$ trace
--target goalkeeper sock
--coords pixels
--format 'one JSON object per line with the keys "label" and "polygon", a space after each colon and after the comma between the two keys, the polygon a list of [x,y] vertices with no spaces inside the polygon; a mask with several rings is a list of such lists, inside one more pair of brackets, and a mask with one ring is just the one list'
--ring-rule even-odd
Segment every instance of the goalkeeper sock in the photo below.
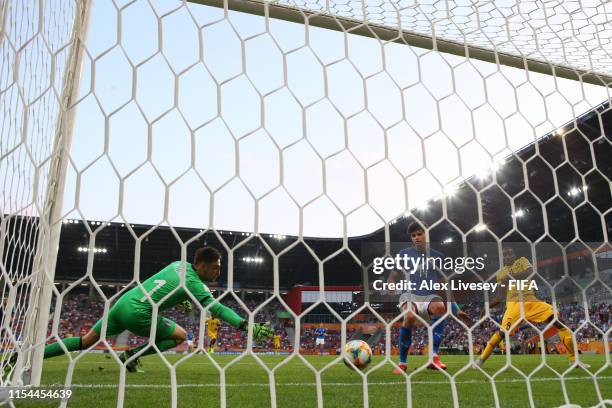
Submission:
{"label": "goalkeeper sock", "polygon": [[497,333],[496,331],[487,344],[480,357],[481,361],[486,361],[490,356],[495,349],[502,340],[502,338],[500,332],[498,331]]}
{"label": "goalkeeper sock", "polygon": [[412,332],[411,328],[401,327],[400,326],[399,337],[400,361],[400,363],[407,364],[407,359],[408,353],[411,345],[412,337]]}
{"label": "goalkeeper sock", "polygon": [[[176,346],[182,342],[172,339],[163,339],[165,340],[160,340],[155,343],[160,352],[176,347]],[[156,353],[158,351],[154,347],[150,346],[149,347],[149,343],[145,343],[129,351],[129,354],[132,355],[137,353],[141,350],[147,348],[140,356],[141,357]]]}
{"label": "goalkeeper sock", "polygon": [[[434,327],[432,331],[433,339],[433,354],[438,354],[441,343],[443,339],[443,332],[447,321],[443,321]],[[438,320],[437,318],[432,320],[432,323],[434,323]]]}
{"label": "goalkeeper sock", "polygon": [[565,345],[569,360],[572,362],[575,360],[575,351],[571,333],[569,329],[565,327],[558,329],[558,333],[562,343]]}
{"label": "goalkeeper sock", "polygon": [[[44,350],[44,358],[55,357],[64,354],[64,350],[61,346],[59,341],[46,346]],[[75,351],[82,350],[82,344],[81,337],[69,337],[61,340],[61,343],[63,343],[68,351]]]}

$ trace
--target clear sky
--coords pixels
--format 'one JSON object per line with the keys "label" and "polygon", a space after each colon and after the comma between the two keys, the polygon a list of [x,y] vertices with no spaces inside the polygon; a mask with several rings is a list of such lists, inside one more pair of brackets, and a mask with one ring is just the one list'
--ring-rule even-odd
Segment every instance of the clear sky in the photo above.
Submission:
{"label": "clear sky", "polygon": [[167,207],[167,222],[176,226],[297,234],[302,206],[304,236],[342,236],[344,215],[349,236],[369,233],[413,207],[443,192],[445,186],[455,184],[602,102],[607,96],[604,88],[513,69],[363,37],[270,19],[267,31],[264,17],[231,12],[225,20],[222,10],[194,4],[169,13],[179,2],[138,0],[121,11],[121,21],[112,2],[96,0],[93,7],[76,119],[64,207],[68,217],[78,218],[77,206],[85,219],[153,224],[163,221]]}

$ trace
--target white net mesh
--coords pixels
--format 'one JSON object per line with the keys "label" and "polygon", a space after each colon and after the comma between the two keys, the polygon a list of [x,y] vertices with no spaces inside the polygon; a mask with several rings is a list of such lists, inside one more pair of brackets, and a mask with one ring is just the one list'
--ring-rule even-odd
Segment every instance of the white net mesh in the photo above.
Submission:
{"label": "white net mesh", "polygon": [[[191,3],[140,1],[2,2],[0,8],[0,132],[2,320],[2,369],[18,351],[22,360],[12,375],[13,381],[74,386],[76,403],[91,406],[100,395],[120,406],[147,402],[186,406],[202,400],[213,405],[314,405],[503,406],[604,405],[610,398],[610,336],[612,125],[609,89],[611,71],[609,5],[604,2],[275,2],[240,1]],[[449,371],[428,373],[436,323],[414,328],[409,364],[417,369],[399,377],[387,375],[397,364],[399,326],[404,317],[395,306],[398,297],[376,291],[369,245],[409,241],[405,226],[413,220],[424,225],[430,245],[455,256],[486,252],[490,257],[485,274],[469,273],[473,281],[493,281],[501,263],[501,243],[515,242],[532,264],[544,298],[572,331],[574,347],[583,351],[592,368],[570,370],[553,338],[548,346],[542,337],[551,324],[526,323],[504,338],[503,353],[481,370],[470,367],[501,323],[503,311],[483,307],[482,297],[456,299],[477,323],[468,328],[447,310],[443,346],[449,360]],[[273,321],[279,346],[222,324],[216,348],[229,354],[201,354],[208,345],[202,306],[187,316],[152,309],[170,317],[193,334],[193,346],[182,357],[164,353],[144,359],[150,374],[129,378],[118,353],[148,340],[129,334],[103,339],[88,352],[42,361],[43,346],[66,337],[84,335],[101,316],[107,329],[109,309],[119,297],[174,260],[190,262],[196,247],[215,245],[224,254],[221,282],[213,286],[221,301],[253,322]],[[347,371],[340,356],[319,356],[315,330],[320,324],[327,328],[325,354],[335,354],[355,332],[379,332],[372,363],[366,372]],[[110,362],[95,351],[111,351]]]}
{"label": "white net mesh", "polygon": [[50,233],[49,210],[55,199],[49,192],[56,189],[57,180],[49,178],[51,163],[55,161],[53,154],[62,110],[60,98],[67,58],[74,15],[74,5],[69,3],[55,6],[41,2],[2,2],[0,22],[2,26],[1,38],[0,101],[2,108],[0,151],[0,175],[2,182],[1,246],[0,251],[2,262],[2,330],[0,336],[3,355],[1,364],[3,369],[16,347],[33,340],[26,326],[33,323],[32,317],[38,314],[35,301],[38,292],[35,288],[36,278],[43,273],[42,258],[48,249]]}

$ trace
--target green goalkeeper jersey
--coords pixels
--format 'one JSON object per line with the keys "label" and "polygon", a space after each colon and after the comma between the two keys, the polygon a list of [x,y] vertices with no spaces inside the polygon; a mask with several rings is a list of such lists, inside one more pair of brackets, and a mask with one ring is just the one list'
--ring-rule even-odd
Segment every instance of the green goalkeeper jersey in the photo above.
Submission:
{"label": "green goalkeeper jersey", "polygon": [[[160,311],[168,309],[182,302],[191,300],[188,292],[201,304],[205,307],[214,301],[213,295],[190,263],[185,263],[185,283],[182,287],[180,283],[181,261],[175,261],[143,282],[142,286],[154,303],[158,304]],[[140,287],[135,287],[123,295],[119,302],[136,310],[150,313],[152,309],[152,304]],[[217,302],[209,310],[211,314],[220,318],[236,328],[243,319],[231,309]]]}

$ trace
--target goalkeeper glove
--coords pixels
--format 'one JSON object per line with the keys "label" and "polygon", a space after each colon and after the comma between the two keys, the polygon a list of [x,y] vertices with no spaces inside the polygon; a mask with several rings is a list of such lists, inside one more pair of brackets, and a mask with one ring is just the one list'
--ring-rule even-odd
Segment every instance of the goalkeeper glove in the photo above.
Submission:
{"label": "goalkeeper glove", "polygon": [[187,314],[191,313],[193,309],[191,303],[187,300],[185,300],[177,305],[177,306],[183,313]]}
{"label": "goalkeeper glove", "polygon": [[254,324],[253,329],[254,339],[258,342],[260,342],[264,340],[273,336],[273,331],[268,322],[261,324],[258,323]]}
{"label": "goalkeeper glove", "polygon": [[[260,342],[268,338],[272,337],[273,331],[268,321],[265,323],[255,323],[253,326],[253,337],[256,342]],[[239,329],[244,331],[248,330],[248,324],[247,320],[242,320],[239,326]]]}

